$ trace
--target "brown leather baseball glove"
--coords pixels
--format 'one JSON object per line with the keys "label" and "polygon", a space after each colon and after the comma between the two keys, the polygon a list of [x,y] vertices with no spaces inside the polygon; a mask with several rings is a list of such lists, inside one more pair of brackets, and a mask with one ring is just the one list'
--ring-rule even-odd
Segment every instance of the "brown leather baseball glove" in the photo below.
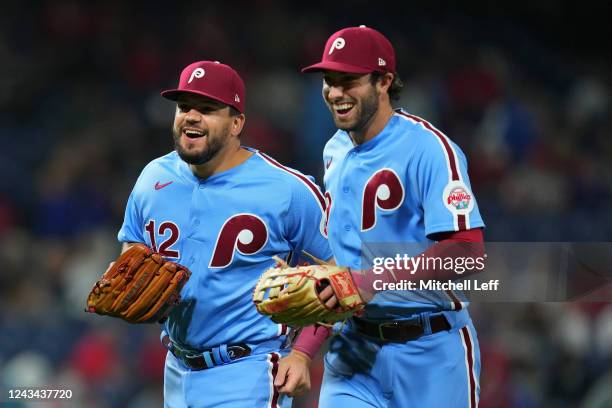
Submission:
{"label": "brown leather baseball glove", "polygon": [[144,244],[135,244],[119,256],[93,287],[87,299],[87,312],[118,317],[132,323],[152,323],[162,321],[169,313],[172,307],[177,304],[180,299],[180,291],[191,275],[188,269],[174,262],[165,261],[159,253],[154,252]]}

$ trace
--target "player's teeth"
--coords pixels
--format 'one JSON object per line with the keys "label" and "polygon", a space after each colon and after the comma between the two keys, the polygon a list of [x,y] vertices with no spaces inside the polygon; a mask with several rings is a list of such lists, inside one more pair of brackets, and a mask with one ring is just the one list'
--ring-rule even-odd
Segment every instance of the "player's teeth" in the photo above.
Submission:
{"label": "player's teeth", "polygon": [[354,105],[346,103],[344,104],[335,105],[336,110],[347,110],[350,109]]}

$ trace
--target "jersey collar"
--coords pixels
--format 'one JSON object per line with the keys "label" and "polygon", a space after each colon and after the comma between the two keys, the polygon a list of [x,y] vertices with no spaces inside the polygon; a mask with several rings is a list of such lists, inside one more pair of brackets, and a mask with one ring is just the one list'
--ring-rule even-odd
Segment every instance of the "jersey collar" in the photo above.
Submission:
{"label": "jersey collar", "polygon": [[[382,143],[385,143],[386,140],[393,136],[393,131],[397,123],[398,118],[396,114],[393,114],[383,129],[376,135],[371,139],[360,145],[354,146],[354,150],[359,151],[367,151],[371,150],[375,148]],[[352,144],[352,141],[347,131],[342,131],[351,142]]]}

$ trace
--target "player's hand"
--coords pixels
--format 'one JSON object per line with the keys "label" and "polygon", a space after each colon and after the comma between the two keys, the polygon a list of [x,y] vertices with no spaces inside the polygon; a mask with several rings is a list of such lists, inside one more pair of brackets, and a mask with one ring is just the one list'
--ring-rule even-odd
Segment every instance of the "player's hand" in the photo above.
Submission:
{"label": "player's hand", "polygon": [[[332,309],[338,306],[338,301],[331,286],[328,286],[321,290],[318,294],[319,299],[324,303],[327,308]],[[373,299],[373,294],[363,289],[360,284],[362,280],[360,277],[361,271],[351,269],[351,274],[359,292],[359,294],[365,303],[369,303]]]}
{"label": "player's hand", "polygon": [[301,395],[308,391],[311,387],[309,371],[311,360],[306,354],[296,350],[292,350],[288,355],[280,360],[277,375],[274,384],[279,393],[287,394],[292,397],[296,397]]}
{"label": "player's hand", "polygon": [[318,294],[319,299],[324,303],[326,307],[330,309],[334,309],[338,304],[338,301],[331,286],[327,286],[320,292]]}

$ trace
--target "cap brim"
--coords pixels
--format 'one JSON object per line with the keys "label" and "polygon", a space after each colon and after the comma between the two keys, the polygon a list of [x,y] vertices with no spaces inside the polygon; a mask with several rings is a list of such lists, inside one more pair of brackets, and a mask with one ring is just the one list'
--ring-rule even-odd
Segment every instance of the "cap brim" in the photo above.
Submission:
{"label": "cap brim", "polygon": [[181,94],[191,94],[208,97],[209,98],[222,103],[229,106],[235,106],[232,104],[228,104],[227,102],[220,99],[207,93],[199,91],[189,90],[174,89],[170,90],[161,91],[160,95],[165,98],[176,102]]}
{"label": "cap brim", "polygon": [[307,73],[330,70],[330,71],[350,73],[363,74],[374,72],[375,70],[367,68],[355,66],[349,64],[330,61],[325,61],[312,65],[306,67],[301,70],[302,73]]}

